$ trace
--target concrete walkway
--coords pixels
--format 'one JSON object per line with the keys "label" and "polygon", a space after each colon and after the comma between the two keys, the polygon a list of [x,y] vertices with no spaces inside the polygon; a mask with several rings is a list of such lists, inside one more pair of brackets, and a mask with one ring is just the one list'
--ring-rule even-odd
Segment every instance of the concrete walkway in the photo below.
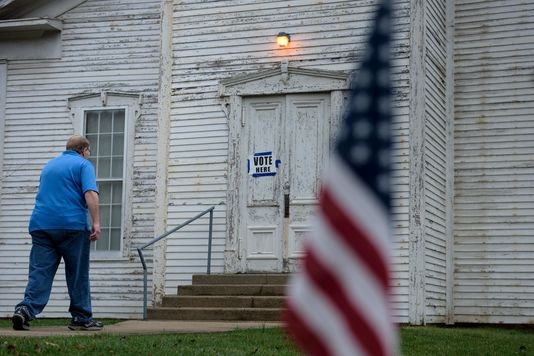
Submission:
{"label": "concrete walkway", "polygon": [[129,320],[106,326],[100,331],[70,331],[67,326],[39,327],[33,327],[28,331],[16,331],[11,328],[0,328],[0,336],[34,337],[51,336],[93,335],[98,334],[133,335],[138,334],[142,335],[155,334],[178,333],[205,333],[230,331],[238,329],[255,328],[263,328],[278,327],[283,324],[276,322],[221,321],[193,321],[139,320]]}

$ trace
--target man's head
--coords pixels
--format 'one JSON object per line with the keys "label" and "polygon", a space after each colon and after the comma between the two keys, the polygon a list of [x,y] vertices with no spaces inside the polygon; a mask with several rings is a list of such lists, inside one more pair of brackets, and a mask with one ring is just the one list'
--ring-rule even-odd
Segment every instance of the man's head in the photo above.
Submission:
{"label": "man's head", "polygon": [[84,157],[85,158],[89,157],[90,151],[90,143],[84,136],[78,135],[72,135],[68,140],[66,145],[66,149],[68,150],[72,150],[78,153]]}

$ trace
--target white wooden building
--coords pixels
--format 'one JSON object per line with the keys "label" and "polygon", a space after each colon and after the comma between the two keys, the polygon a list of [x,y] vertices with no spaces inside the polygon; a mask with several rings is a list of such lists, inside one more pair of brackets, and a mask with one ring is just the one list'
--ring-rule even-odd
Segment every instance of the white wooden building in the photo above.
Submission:
{"label": "white wooden building", "polygon": [[[56,0],[0,0],[0,317],[8,317],[23,295],[31,240],[26,230],[43,164],[62,151],[67,137],[76,132],[90,136],[101,193],[104,235],[93,251],[91,272],[94,310],[97,317],[139,318],[142,314],[142,271],[136,248],[215,204],[212,272],[292,271],[299,257],[299,239],[309,229],[307,218],[313,211],[321,171],[325,168],[346,98],[347,79],[360,60],[377,0],[288,1]],[[531,56],[534,52],[534,4],[519,0],[428,0],[396,0],[393,24],[394,150],[393,198],[395,295],[396,321],[415,324],[453,322],[534,323],[534,209],[533,117],[534,97]],[[208,218],[204,217],[147,251],[154,302],[206,269]],[[60,269],[44,317],[67,316],[68,300],[63,273]],[[274,158],[276,174],[256,177],[247,173],[247,161],[262,155]],[[291,34],[290,46],[279,48],[273,40],[279,31]]]}

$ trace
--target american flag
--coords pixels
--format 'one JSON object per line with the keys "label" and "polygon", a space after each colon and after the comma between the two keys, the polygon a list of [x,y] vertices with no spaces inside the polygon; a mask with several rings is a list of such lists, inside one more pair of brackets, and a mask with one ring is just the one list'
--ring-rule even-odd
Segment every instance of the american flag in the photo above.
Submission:
{"label": "american flag", "polygon": [[324,180],[313,230],[304,243],[305,256],[299,273],[295,274],[290,283],[285,315],[286,329],[300,347],[311,355],[393,355],[396,351],[397,334],[390,314],[390,246],[390,126],[391,116],[390,49],[391,3],[386,0],[378,7],[374,27],[359,70],[353,79],[348,110],[344,119],[329,169]]}

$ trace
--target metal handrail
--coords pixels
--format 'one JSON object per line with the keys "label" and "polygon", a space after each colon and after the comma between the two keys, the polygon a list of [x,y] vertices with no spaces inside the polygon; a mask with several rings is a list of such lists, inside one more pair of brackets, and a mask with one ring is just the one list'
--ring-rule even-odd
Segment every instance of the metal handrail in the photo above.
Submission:
{"label": "metal handrail", "polygon": [[142,250],[161,240],[166,237],[201,217],[209,212],[209,225],[208,246],[207,269],[207,274],[210,274],[211,270],[211,251],[213,224],[213,211],[216,206],[212,206],[184,223],[178,226],[156,238],[143,245],[137,249],[143,268],[144,297],[143,304],[143,319],[146,320],[147,318],[147,301],[148,297],[147,282],[147,268]]}

